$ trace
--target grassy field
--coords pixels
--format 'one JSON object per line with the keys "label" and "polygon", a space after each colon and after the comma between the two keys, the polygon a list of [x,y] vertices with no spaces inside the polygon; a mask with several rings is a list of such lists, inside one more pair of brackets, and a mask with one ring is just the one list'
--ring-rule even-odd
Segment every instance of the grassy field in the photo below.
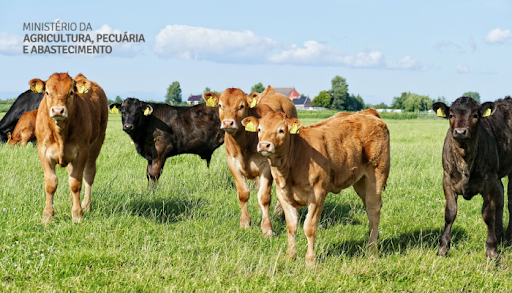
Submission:
{"label": "grassy field", "polygon": [[[442,143],[448,126],[446,120],[386,120],[391,134],[392,169],[383,200],[378,257],[365,257],[365,246],[368,239],[368,220],[361,201],[352,188],[328,196],[316,240],[317,269],[306,269],[304,259],[308,243],[301,227],[307,210],[300,209],[301,220],[297,238],[298,260],[286,260],[287,234],[285,220],[272,217],[275,235],[272,239],[263,238],[259,225],[261,215],[257,207],[256,191],[252,190],[249,208],[253,223],[250,229],[239,230],[240,209],[233,180],[227,168],[224,146],[215,151],[210,168],[196,155],[183,155],[168,159],[158,187],[152,191],[146,191],[146,162],[136,152],[127,135],[121,132],[120,115],[111,115],[105,143],[98,161],[98,170],[92,196],[92,211],[84,214],[85,220],[79,224],[72,223],[66,168],[58,168],[59,186],[56,193],[54,222],[47,225],[40,224],[45,201],[43,175],[35,146],[11,148],[6,145],[0,145],[0,291],[21,291],[164,292],[187,291],[249,292],[288,291],[292,292],[341,291],[471,291],[475,292],[508,291],[512,288],[512,256],[510,247],[499,246],[500,256],[494,261],[485,258],[486,229],[480,214],[482,200],[479,195],[471,201],[459,200],[459,213],[454,225],[450,258],[440,258],[435,255],[444,223],[444,201],[441,159]],[[319,119],[307,118],[303,123],[310,124]],[[277,199],[273,189],[273,203]]]}

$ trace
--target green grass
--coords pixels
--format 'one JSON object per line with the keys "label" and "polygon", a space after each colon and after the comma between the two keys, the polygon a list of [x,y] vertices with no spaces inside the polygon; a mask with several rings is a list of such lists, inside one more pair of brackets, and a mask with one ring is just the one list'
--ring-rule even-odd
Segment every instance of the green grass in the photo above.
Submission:
{"label": "green grass", "polygon": [[[287,234],[285,220],[271,217],[276,235],[270,239],[263,238],[259,225],[261,215],[257,207],[256,191],[252,190],[248,208],[253,221],[250,229],[239,230],[240,209],[233,180],[227,168],[224,146],[214,153],[210,168],[196,155],[182,155],[168,159],[157,190],[146,191],[146,162],[136,152],[127,135],[121,132],[120,115],[111,115],[106,140],[99,158],[97,175],[92,194],[92,211],[84,214],[84,222],[72,224],[66,169],[58,168],[59,186],[56,193],[54,222],[47,225],[40,224],[45,201],[43,175],[35,147],[31,143],[25,148],[0,147],[0,292],[17,291],[161,292],[187,291],[250,292],[285,291],[293,292],[338,291],[509,291],[512,286],[511,271],[512,261],[511,248],[500,246],[500,257],[495,261],[485,259],[486,229],[480,214],[482,200],[479,195],[471,201],[459,200],[459,211],[452,234],[452,249],[448,258],[436,257],[436,251],[444,223],[444,196],[441,183],[442,177],[441,154],[443,140],[448,126],[445,120],[387,120],[391,135],[392,168],[387,188],[384,194],[380,228],[379,257],[365,257],[365,246],[368,239],[368,221],[361,201],[351,187],[327,198],[316,240],[317,269],[306,269],[304,259],[308,243],[301,227],[307,210],[300,209],[301,220],[297,238],[298,260],[286,260]],[[319,120],[311,118],[302,122],[307,125]],[[273,189],[273,204],[277,198]]]}

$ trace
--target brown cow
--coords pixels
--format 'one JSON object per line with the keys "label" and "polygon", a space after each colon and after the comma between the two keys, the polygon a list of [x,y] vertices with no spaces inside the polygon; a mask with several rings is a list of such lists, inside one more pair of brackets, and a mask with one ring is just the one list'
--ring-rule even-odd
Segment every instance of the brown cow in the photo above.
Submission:
{"label": "brown cow", "polygon": [[[108,117],[108,108],[106,95],[101,87],[94,82],[88,80],[80,73],[74,80],[66,73],[55,73],[45,82],[39,79],[34,79],[29,82],[30,88],[44,88],[44,96],[39,107],[36,123],[36,134],[38,142],[38,153],[44,172],[46,196],[46,206],[43,212],[43,223],[50,222],[54,214],[53,198],[58,182],[55,172],[55,165],[58,164],[62,167],[67,167],[69,178],[68,182],[70,187],[73,204],[72,209],[72,220],[79,222],[82,218],[82,210],[90,210],[90,204],[91,187],[93,183],[96,171],[96,160],[100,152],[104,140]],[[85,179],[85,196],[80,206],[80,194],[83,176]]]}
{"label": "brown cow", "polygon": [[325,197],[329,192],[338,193],[343,189],[352,186],[361,198],[368,214],[370,229],[369,246],[375,253],[377,249],[378,228],[382,203],[381,194],[386,184],[390,168],[390,147],[389,132],[386,125],[375,110],[371,109],[353,114],[341,113],[311,126],[302,128],[299,119],[288,119],[280,113],[269,113],[260,119],[249,117],[241,121],[248,131],[258,131],[259,142],[257,149],[263,155],[269,158],[279,200],[284,210],[287,224],[289,244],[287,254],[292,259],[296,258],[295,238],[298,225],[298,207],[308,205],[308,212],[304,225],[304,230],[308,240],[308,250],[306,256],[306,263],[313,266],[316,262],[316,255],[314,249],[314,242],[317,231],[317,225],[323,208]]}
{"label": "brown cow", "polygon": [[13,131],[12,135],[8,134],[9,141],[8,142],[11,147],[19,143],[21,146],[25,146],[29,142],[36,142],[35,130],[36,118],[38,110],[34,110],[26,113],[21,116],[16,125]]}
{"label": "brown cow", "polygon": [[271,200],[270,192],[273,181],[268,160],[257,152],[257,135],[251,132],[246,132],[241,125],[241,121],[248,116],[262,117],[265,113],[273,111],[283,111],[288,118],[297,118],[297,112],[292,101],[284,95],[276,93],[270,85],[262,94],[254,93],[247,95],[241,90],[234,88],[227,88],[220,96],[212,92],[208,92],[202,95],[209,106],[219,106],[219,111],[222,129],[226,132],[225,139],[226,150],[229,170],[234,178],[241,207],[240,228],[249,228],[251,221],[247,208],[250,191],[247,179],[252,179],[259,185],[258,200],[262,213],[261,229],[265,236],[273,236],[272,227],[269,216],[269,207]]}

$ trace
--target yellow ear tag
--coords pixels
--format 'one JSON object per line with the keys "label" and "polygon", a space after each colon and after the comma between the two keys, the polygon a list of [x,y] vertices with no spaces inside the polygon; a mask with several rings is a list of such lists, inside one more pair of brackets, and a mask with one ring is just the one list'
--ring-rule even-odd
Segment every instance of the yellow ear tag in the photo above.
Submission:
{"label": "yellow ear tag", "polygon": [[294,123],[293,127],[291,128],[289,132],[292,134],[296,134],[300,132],[299,131],[297,123]]}
{"label": "yellow ear tag", "polygon": [[8,140],[11,140],[12,137],[10,132],[8,132],[7,135]]}
{"label": "yellow ear tag", "polygon": [[490,108],[488,108],[483,115],[483,117],[485,117],[490,116],[492,112]]}
{"label": "yellow ear tag", "polygon": [[438,108],[436,115],[440,117],[446,117],[446,115],[442,110],[441,108]]}
{"label": "yellow ear tag", "polygon": [[35,91],[37,93],[41,93],[43,89],[43,84],[40,82],[36,82]]}
{"label": "yellow ear tag", "polygon": [[256,97],[253,97],[253,98],[250,104],[250,108],[253,108],[257,106],[257,102]]}
{"label": "yellow ear tag", "polygon": [[245,129],[247,131],[252,132],[256,132],[257,130],[255,124],[254,125],[253,121],[250,121],[246,124]]}
{"label": "yellow ear tag", "polygon": [[208,98],[208,99],[206,103],[206,106],[211,107],[215,107],[215,103],[212,97]]}
{"label": "yellow ear tag", "polygon": [[115,106],[113,106],[112,110],[111,108],[111,113],[114,114],[118,114],[119,112],[118,108]]}
{"label": "yellow ear tag", "polygon": [[144,112],[145,117],[146,116],[150,115],[150,109],[151,108],[147,107]]}
{"label": "yellow ear tag", "polygon": [[81,84],[81,87],[79,84],[78,88],[78,92],[81,94],[83,94],[88,92],[88,90],[86,89],[84,84]]}

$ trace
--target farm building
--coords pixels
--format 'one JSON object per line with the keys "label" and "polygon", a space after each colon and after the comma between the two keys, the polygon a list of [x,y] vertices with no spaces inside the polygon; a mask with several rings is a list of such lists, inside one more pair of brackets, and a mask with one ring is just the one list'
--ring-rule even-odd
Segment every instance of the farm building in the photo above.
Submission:
{"label": "farm building", "polygon": [[203,95],[190,95],[186,103],[189,105],[196,105],[200,103],[202,96]]}
{"label": "farm building", "polygon": [[302,96],[298,98],[291,100],[293,101],[296,108],[299,109],[305,109],[310,108],[312,107],[312,103],[310,98],[305,96]]}
{"label": "farm building", "polygon": [[288,97],[292,100],[294,100],[300,98],[300,96],[299,92],[296,91],[294,87],[274,87],[275,91]]}

